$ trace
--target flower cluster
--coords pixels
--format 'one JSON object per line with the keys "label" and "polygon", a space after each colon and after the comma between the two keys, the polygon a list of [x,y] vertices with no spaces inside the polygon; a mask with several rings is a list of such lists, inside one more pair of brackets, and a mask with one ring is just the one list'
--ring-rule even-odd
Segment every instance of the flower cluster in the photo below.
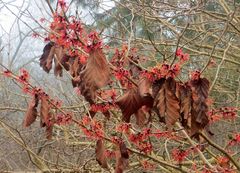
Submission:
{"label": "flower cluster", "polygon": [[119,144],[118,145],[122,143],[123,142],[122,138],[116,136],[112,136],[114,137],[111,137],[111,142],[115,144]]}
{"label": "flower cluster", "polygon": [[176,140],[178,137],[177,136],[172,133],[174,132],[168,131],[162,131],[158,129],[157,130],[151,133],[150,136],[151,136],[155,137],[159,139],[160,138],[166,138]]}
{"label": "flower cluster", "polygon": [[152,152],[153,148],[152,144],[148,142],[140,142],[142,143],[138,143],[137,146],[140,151],[146,154]]}
{"label": "flower cluster", "polygon": [[88,39],[89,38],[87,46],[85,46],[85,51],[88,52],[88,53],[100,48],[102,48],[102,42],[100,38],[99,37],[97,32],[94,31],[92,32],[88,35]]}
{"label": "flower cluster", "polygon": [[56,115],[56,124],[61,125],[67,125],[72,122],[72,117],[71,113],[67,113],[66,115],[62,113],[60,113]]}
{"label": "flower cluster", "polygon": [[87,137],[93,139],[100,139],[104,137],[104,134],[103,127],[102,123],[93,119],[92,120],[86,116],[82,118],[82,122],[83,126],[80,126],[80,127],[82,131],[86,136]]}
{"label": "flower cluster", "polygon": [[[68,55],[72,57],[77,57],[79,58],[81,63],[85,64],[88,57],[87,54],[83,53],[84,51],[88,53],[91,50],[101,46],[101,41],[98,36],[96,32],[93,32],[88,35],[85,31],[83,27],[82,22],[76,18],[77,17],[72,16],[67,19],[65,17],[64,12],[62,7],[61,7],[59,12],[54,13],[53,18],[53,20],[50,25],[51,31],[48,36],[48,37],[44,40],[53,42],[57,45],[63,48],[64,52]],[[65,2],[61,2],[63,3],[58,3],[63,6],[64,6]]]}
{"label": "flower cluster", "polygon": [[130,88],[132,87],[132,83],[127,79],[130,78],[130,73],[129,71],[124,69],[125,68],[117,68],[113,73],[115,77],[119,82],[120,80],[120,82],[123,87]]}
{"label": "flower cluster", "polygon": [[232,120],[236,119],[237,115],[237,108],[233,107],[223,107],[225,108],[213,109],[208,112],[208,114],[209,118],[212,123],[218,121],[222,119],[227,120]]}
{"label": "flower cluster", "polygon": [[148,71],[142,71],[142,72],[141,76],[142,74],[145,78],[146,77],[151,81],[158,80],[162,78],[174,78],[179,75],[181,70],[181,65],[182,67],[183,63],[189,60],[189,54],[185,53],[183,53],[182,49],[177,49],[176,54],[177,57],[180,57],[180,60],[174,64],[172,63],[171,65],[165,62],[165,63],[157,65],[152,68]]}
{"label": "flower cluster", "polygon": [[176,56],[180,58],[180,62],[181,64],[189,60],[189,54],[187,53],[183,53],[183,52],[181,48],[178,48],[176,52]]}
{"label": "flower cluster", "polygon": [[148,128],[144,128],[142,131],[142,132],[136,134],[130,133],[129,132],[128,137],[129,141],[130,141],[142,152],[146,153],[150,153],[153,149],[153,147],[151,143],[147,142],[147,140],[149,137],[151,133],[151,130]]}
{"label": "flower cluster", "polygon": [[162,78],[174,78],[178,75],[179,75],[181,68],[180,69],[180,64],[178,63],[171,65],[170,65],[166,63],[165,63],[161,65],[158,65],[154,67],[149,71],[143,71],[141,75],[148,78],[151,81],[158,80]]}
{"label": "flower cluster", "polygon": [[191,80],[196,81],[200,79],[201,72],[198,70],[194,71],[191,73]]}
{"label": "flower cluster", "polygon": [[188,148],[186,149],[178,148],[174,148],[172,151],[172,155],[173,159],[179,163],[180,163],[184,160],[185,160],[188,155],[192,152],[197,152],[197,149],[200,149],[201,147],[200,145],[196,145],[198,146]]}
{"label": "flower cluster", "polygon": [[112,106],[112,104],[108,103],[99,103],[97,104],[92,104],[90,110],[91,111],[96,112],[100,112],[104,113],[108,111]]}
{"label": "flower cluster", "polygon": [[189,154],[189,150],[185,150],[177,148],[176,148],[172,150],[172,156],[174,160],[180,163],[184,160],[185,160],[185,159]]}
{"label": "flower cluster", "polygon": [[131,124],[129,123],[121,123],[116,126],[116,131],[122,133],[127,133],[128,134],[131,127]]}
{"label": "flower cluster", "polygon": [[239,144],[240,144],[240,133],[237,133],[233,135],[232,138],[228,144],[228,146],[233,146]]}
{"label": "flower cluster", "polygon": [[150,162],[147,160],[143,160],[142,159],[141,164],[143,168],[143,169],[152,171],[153,170],[156,168],[156,164],[155,166],[154,163]]}
{"label": "flower cluster", "polygon": [[120,81],[121,85],[127,88],[131,88],[132,87],[132,83],[126,78],[130,78],[131,74],[129,71],[124,68],[126,66],[127,62],[126,56],[127,46],[123,44],[121,52],[120,50],[116,48],[112,59],[111,60],[111,64],[115,66],[116,68],[113,72],[113,74],[118,81]]}
{"label": "flower cluster", "polygon": [[8,70],[4,70],[6,71],[3,71],[3,75],[6,77],[11,77],[12,76],[12,72]]}
{"label": "flower cluster", "polygon": [[22,68],[21,70],[20,68],[20,73],[18,77],[18,80],[19,82],[27,85],[29,81],[30,77],[30,76],[27,70]]}

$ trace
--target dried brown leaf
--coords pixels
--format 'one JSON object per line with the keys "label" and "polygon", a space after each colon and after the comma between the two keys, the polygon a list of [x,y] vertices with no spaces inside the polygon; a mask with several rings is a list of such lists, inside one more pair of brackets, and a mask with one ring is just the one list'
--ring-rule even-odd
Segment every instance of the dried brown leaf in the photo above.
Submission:
{"label": "dried brown leaf", "polygon": [[123,173],[123,172],[128,166],[128,162],[129,156],[126,145],[124,144],[126,143],[123,143],[119,144],[119,147],[116,153],[116,162],[115,173]]}
{"label": "dried brown leaf", "polygon": [[156,106],[157,109],[160,117],[160,119],[164,119],[164,120],[167,125],[167,127],[172,127],[178,119],[180,116],[180,110],[179,101],[175,94],[176,92],[176,83],[174,79],[172,78],[168,78],[163,82],[163,81],[158,85],[159,89],[157,96],[156,95],[154,106]]}
{"label": "dried brown leaf", "polygon": [[44,47],[43,52],[43,53],[40,59],[40,65],[43,69],[45,72],[49,73],[50,69],[51,71],[52,66],[52,62],[55,50],[55,47],[53,42],[50,42]]}
{"label": "dried brown leaf", "polygon": [[144,77],[142,79],[141,77],[138,83],[138,90],[139,94],[142,98],[147,97],[152,97],[152,87],[151,89],[152,85],[152,82],[148,79]]}
{"label": "dried brown leaf", "polygon": [[166,79],[165,78],[161,78],[161,79],[155,81],[152,85],[152,97],[155,99],[157,96],[159,91],[162,87],[165,82]]}
{"label": "dried brown leaf", "polygon": [[69,60],[70,72],[71,76],[73,77],[72,82],[73,87],[75,87],[79,86],[81,81],[80,77],[80,73],[82,68],[82,64],[80,63],[79,58],[71,58],[70,62]]}
{"label": "dried brown leaf", "polygon": [[54,124],[50,124],[46,126],[46,131],[45,129],[46,137],[49,141],[52,137],[53,125]]}
{"label": "dried brown leaf", "polygon": [[110,71],[106,58],[102,50],[103,49],[98,48],[100,49],[92,50],[89,55],[89,56],[85,69],[82,71],[80,76],[81,80],[80,89],[82,94],[89,103],[94,103],[95,96],[95,92],[97,89],[102,87],[106,85],[109,79]]}
{"label": "dried brown leaf", "polygon": [[62,46],[55,45],[55,49],[54,54],[55,54],[54,59],[55,66],[54,68],[54,72],[55,76],[62,76],[62,60],[64,56],[64,52],[62,51],[64,51]]}
{"label": "dried brown leaf", "polygon": [[39,98],[37,94],[35,94],[31,101],[29,103],[27,111],[25,115],[24,122],[23,121],[23,126],[26,127],[30,126],[36,119],[37,115],[37,105],[38,107]]}
{"label": "dried brown leaf", "polygon": [[70,69],[69,63],[67,62],[71,61],[69,60],[74,58],[65,54],[64,55],[62,59],[61,58],[61,62],[62,66],[67,70],[65,71],[69,71]]}
{"label": "dried brown leaf", "polygon": [[43,53],[40,59],[40,66],[44,69],[42,70],[46,71],[48,74],[52,68],[52,62],[54,58],[54,65],[55,63],[54,72],[55,76],[62,76],[62,67],[63,67],[67,70],[69,70],[69,65],[67,62],[69,61],[70,57],[64,54],[64,50],[62,46],[59,46],[53,43],[54,42],[50,42],[44,47],[43,52]]}
{"label": "dried brown leaf", "polygon": [[177,85],[178,87],[179,94],[180,106],[181,122],[184,127],[190,127],[191,125],[191,116],[190,118],[191,113],[192,99],[192,95],[191,88],[187,85],[186,84],[184,85],[179,84]]}
{"label": "dried brown leaf", "polygon": [[129,71],[131,75],[134,79],[138,79],[140,75],[140,73],[142,70],[139,65],[138,63],[139,59],[139,56],[134,53],[135,54],[131,53],[131,56],[130,54],[128,62],[129,64]]}
{"label": "dried brown leaf", "polygon": [[209,122],[209,120],[207,114],[208,108],[207,101],[209,89],[209,81],[205,78],[200,78],[197,80],[191,80],[190,83],[191,88],[192,92],[192,100],[191,123],[191,134],[193,135],[204,128]]}
{"label": "dried brown leaf", "polygon": [[140,79],[138,86],[138,87],[135,86],[129,90],[123,95],[119,97],[116,101],[116,103],[120,108],[122,112],[123,116],[123,121],[128,122],[130,122],[131,115],[134,114],[135,114],[137,119],[141,117],[137,117],[140,116],[142,116],[141,111],[138,112],[139,109],[144,105],[151,108],[153,105],[153,99],[150,93],[151,93],[150,88],[151,86],[149,81],[146,80],[148,79],[142,78],[144,79]]}
{"label": "dried brown leaf", "polygon": [[106,155],[105,154],[105,147],[103,141],[100,139],[99,139],[96,144],[96,149],[95,151],[96,155],[96,159],[99,164],[99,166],[100,164],[102,168],[108,168],[107,159]]}
{"label": "dried brown leaf", "polygon": [[55,120],[51,112],[50,113],[51,106],[48,100],[48,97],[46,96],[42,96],[41,99],[40,116],[40,125],[41,127],[45,127],[46,129],[45,128],[46,137],[47,139],[51,139],[52,137],[53,123],[54,125]]}
{"label": "dried brown leaf", "polygon": [[134,87],[128,91],[123,95],[119,97],[116,101],[116,103],[120,108],[122,110],[123,118],[122,116],[123,121],[128,122],[130,122],[131,115],[137,112],[142,106],[143,105],[142,100],[140,96],[136,87]]}
{"label": "dried brown leaf", "polygon": [[151,109],[145,106],[142,106],[135,114],[136,120],[136,124],[141,127],[143,127],[143,126],[148,124],[150,120],[151,117],[150,110],[146,110],[149,109]]}
{"label": "dried brown leaf", "polygon": [[41,102],[40,113],[40,117],[41,121],[40,119],[41,127],[47,126],[46,125],[50,124],[50,117],[51,119],[50,110],[50,105],[48,101],[47,97],[43,96],[42,98],[41,96]]}

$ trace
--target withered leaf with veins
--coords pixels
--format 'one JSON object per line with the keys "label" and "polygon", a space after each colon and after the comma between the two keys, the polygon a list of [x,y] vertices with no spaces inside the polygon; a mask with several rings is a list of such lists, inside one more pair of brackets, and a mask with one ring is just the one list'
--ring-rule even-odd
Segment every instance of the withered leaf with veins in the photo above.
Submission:
{"label": "withered leaf with veins", "polygon": [[26,127],[30,126],[36,119],[37,117],[37,108],[39,100],[39,96],[36,94],[35,94],[30,102],[29,102],[27,111],[25,115],[24,121],[23,122],[23,126]]}
{"label": "withered leaf with veins", "polygon": [[84,69],[81,71],[80,76],[80,81],[81,79],[80,85],[80,89],[82,94],[89,103],[92,104],[94,103],[95,95],[96,90],[106,85],[109,80],[110,74],[110,70],[105,56],[101,48],[96,49],[90,51],[87,63]]}
{"label": "withered leaf with veins", "polygon": [[99,164],[102,168],[108,168],[107,159],[107,158],[105,154],[105,147],[102,139],[98,139],[100,140],[97,140],[95,154],[96,152],[96,159]]}
{"label": "withered leaf with veins", "polygon": [[[156,95],[154,103],[154,108],[155,106],[160,117],[160,120],[163,120],[169,128],[173,126],[180,116],[180,110],[179,101],[175,94],[176,92],[176,82],[173,78],[169,78],[165,80],[159,80],[160,83],[158,84],[159,83],[154,84],[157,86],[153,87],[153,91],[154,95]],[[156,94],[157,91],[157,95]]]}

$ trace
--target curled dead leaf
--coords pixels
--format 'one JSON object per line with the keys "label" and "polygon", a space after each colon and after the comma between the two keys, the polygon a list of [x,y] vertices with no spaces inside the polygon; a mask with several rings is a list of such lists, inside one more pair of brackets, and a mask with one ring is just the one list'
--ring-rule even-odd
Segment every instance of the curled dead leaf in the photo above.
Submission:
{"label": "curled dead leaf", "polygon": [[102,168],[108,168],[107,159],[106,155],[105,154],[105,147],[103,141],[100,139],[99,139],[96,144],[96,149],[95,151],[96,155],[96,159],[99,164]]}
{"label": "curled dead leaf", "polygon": [[190,127],[191,125],[191,115],[192,99],[192,95],[191,88],[186,84],[183,85],[179,84],[178,83],[179,96],[180,106],[181,122],[184,128],[185,127]]}
{"label": "curled dead leaf", "polygon": [[50,113],[50,105],[48,101],[48,98],[46,96],[42,96],[41,99],[40,115],[40,120],[41,118],[40,124],[41,122],[41,127],[48,126],[46,125],[50,124],[50,116],[51,118]]}
{"label": "curled dead leaf", "polygon": [[37,116],[37,108],[39,100],[39,96],[36,94],[35,94],[31,101],[29,103],[27,111],[25,115],[24,121],[23,124],[24,127],[28,127],[29,126],[36,120]]}
{"label": "curled dead leaf", "polygon": [[43,69],[45,72],[49,73],[52,68],[52,61],[54,60],[55,67],[54,68],[54,72],[55,76],[62,76],[62,67],[63,67],[67,70],[69,70],[69,66],[67,62],[68,62],[70,57],[66,55],[65,54],[64,50],[62,46],[59,46],[52,42],[50,42],[44,47],[43,52],[43,53],[40,59],[40,65]]}
{"label": "curled dead leaf", "polygon": [[81,81],[80,77],[80,73],[82,69],[82,65],[79,61],[79,58],[75,57],[76,58],[72,58],[70,59],[68,65],[69,63],[69,68],[71,76],[73,77],[72,82],[73,87],[75,87],[79,86]]}
{"label": "curled dead leaf", "polygon": [[50,43],[46,44],[43,50],[43,53],[40,59],[40,65],[43,69],[45,72],[49,73],[50,69],[51,71],[52,66],[52,62],[55,50],[54,43],[52,42],[48,42]]}
{"label": "curled dead leaf", "polygon": [[150,120],[151,117],[150,108],[146,107],[147,106],[143,106],[135,113],[136,119],[136,123],[138,126],[143,127],[143,126],[148,124]]}
{"label": "curled dead leaf", "polygon": [[51,139],[52,137],[53,126],[55,121],[53,114],[50,112],[51,106],[49,100],[48,102],[48,97],[45,95],[41,97],[40,115],[40,125],[41,127],[45,127],[46,129],[45,128],[46,137],[47,139]]}
{"label": "curled dead leaf", "polygon": [[120,108],[122,112],[123,115],[122,120],[129,123],[132,114],[135,114],[137,121],[144,117],[144,116],[141,111],[142,110],[138,110],[143,106],[145,106],[151,108],[153,105],[153,98],[152,98],[150,89],[151,87],[150,80],[149,82],[146,78],[142,78],[139,82],[138,87],[135,86],[129,90],[123,95],[119,97],[116,101],[116,103]]}
{"label": "curled dead leaf", "polygon": [[55,63],[54,72],[55,76],[62,76],[62,65],[63,67],[62,62],[63,62],[62,60],[64,56],[64,52],[62,51],[64,51],[62,46],[55,45],[54,54],[55,54],[54,59],[54,65]]}
{"label": "curled dead leaf", "polygon": [[207,114],[208,108],[207,101],[209,89],[209,81],[205,78],[198,78],[200,79],[190,81],[190,85],[192,92],[192,101],[191,120],[191,135],[194,135],[204,128],[209,122],[209,120]]}
{"label": "curled dead leaf", "polygon": [[127,148],[125,144],[126,143],[121,142],[123,143],[119,144],[118,150],[116,152],[116,162],[115,173],[123,173],[124,169],[125,171],[128,166],[128,162],[129,156]]}

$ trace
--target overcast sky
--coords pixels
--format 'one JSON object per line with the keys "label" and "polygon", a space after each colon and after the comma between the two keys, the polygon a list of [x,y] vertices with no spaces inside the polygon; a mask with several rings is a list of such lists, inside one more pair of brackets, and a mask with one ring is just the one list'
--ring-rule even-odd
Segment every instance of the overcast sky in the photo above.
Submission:
{"label": "overcast sky", "polygon": [[[0,27],[1,27],[0,31],[0,35],[1,35],[6,32],[10,32],[9,31],[13,24],[16,17],[14,14],[19,15],[19,10],[20,8],[23,12],[25,8],[29,6],[30,8],[33,6],[35,6],[34,8],[38,8],[35,5],[36,3],[41,4],[42,4],[42,2],[40,3],[41,0],[0,0]],[[114,5],[114,2],[109,0],[104,0],[100,3],[102,4],[101,7],[100,11],[106,10],[110,8]],[[83,11],[83,15],[86,15],[87,11]],[[37,11],[37,10],[33,12],[35,13],[36,12],[36,14],[32,14],[34,15],[38,14]],[[66,2],[70,1],[71,0],[66,0]],[[42,16],[38,16],[39,18]]]}

